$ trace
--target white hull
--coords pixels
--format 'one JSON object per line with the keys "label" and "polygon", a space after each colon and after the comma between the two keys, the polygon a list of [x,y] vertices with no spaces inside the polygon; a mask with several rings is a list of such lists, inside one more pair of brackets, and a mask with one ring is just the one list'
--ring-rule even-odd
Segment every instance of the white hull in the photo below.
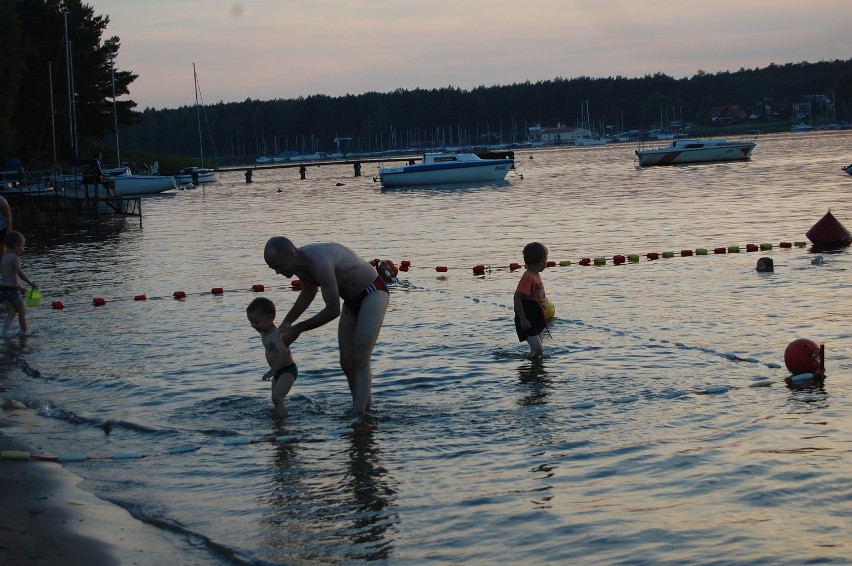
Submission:
{"label": "white hull", "polygon": [[380,168],[379,175],[382,186],[391,187],[472,183],[477,182],[492,182],[504,180],[514,163],[513,159],[482,159],[474,154],[426,154],[422,163],[409,165]]}
{"label": "white hull", "polygon": [[670,146],[644,150],[637,150],[636,154],[640,166],[649,166],[712,162],[749,160],[752,152],[756,145],[755,141],[745,141],[729,142],[723,139],[695,140],[684,139],[675,141]]}
{"label": "white hull", "polygon": [[134,196],[155,194],[177,188],[176,178],[169,176],[123,175],[113,178],[118,196]]}

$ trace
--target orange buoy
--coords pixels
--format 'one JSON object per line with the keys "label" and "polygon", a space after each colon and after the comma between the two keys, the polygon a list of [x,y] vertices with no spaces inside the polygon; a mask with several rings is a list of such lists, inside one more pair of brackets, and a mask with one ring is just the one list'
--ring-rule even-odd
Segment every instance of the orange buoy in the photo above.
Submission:
{"label": "orange buoy", "polygon": [[147,296],[143,294],[139,295],[134,296],[134,301],[143,301],[147,300]]}
{"label": "orange buoy", "polygon": [[178,290],[180,291],[176,291],[173,293],[173,297],[176,299],[182,299],[186,297],[186,293],[183,291],[182,291]]}
{"label": "orange buoy", "polygon": [[806,233],[806,237],[812,242],[815,248],[820,249],[828,249],[839,248],[849,246],[852,241],[852,236],[848,230],[832,215],[830,210]]}
{"label": "orange buoy", "polygon": [[813,341],[808,339],[800,338],[791,342],[787,347],[784,354],[785,367],[794,375],[809,373],[816,375],[821,374],[823,366],[820,351],[820,347]]}
{"label": "orange buoy", "polygon": [[211,289],[211,293],[214,295],[221,295],[224,293],[224,289],[220,287],[215,287]]}
{"label": "orange buoy", "polygon": [[60,301],[56,300],[58,301],[53,301],[50,306],[54,309],[64,309],[64,304]]}
{"label": "orange buoy", "polygon": [[97,297],[93,299],[93,305],[96,306],[102,306],[106,304],[106,300],[103,298]]}
{"label": "orange buoy", "polygon": [[680,251],[681,258],[682,257],[686,257],[693,256],[693,250],[689,249],[684,249]]}
{"label": "orange buoy", "polygon": [[448,270],[449,269],[445,266],[438,266],[434,269],[438,272],[447,272]]}
{"label": "orange buoy", "polygon": [[264,285],[260,284],[253,284],[251,288],[253,292],[263,292],[265,289]]}

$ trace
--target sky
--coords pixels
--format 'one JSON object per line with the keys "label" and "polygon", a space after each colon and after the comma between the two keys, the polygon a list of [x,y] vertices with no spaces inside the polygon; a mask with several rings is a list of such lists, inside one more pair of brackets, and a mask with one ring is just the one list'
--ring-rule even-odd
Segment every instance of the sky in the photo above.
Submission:
{"label": "sky", "polygon": [[104,37],[117,35],[122,42],[115,66],[140,75],[130,87],[130,98],[143,108],[174,108],[195,104],[192,66],[195,62],[203,103],[288,99],[319,94],[333,96],[405,89],[454,87],[462,89],[580,77],[637,77],[662,72],[675,78],[690,77],[700,71],[711,73],[763,67],[768,65],[852,58],[852,0],[666,0],[194,0],[85,0],[96,13],[110,18]]}

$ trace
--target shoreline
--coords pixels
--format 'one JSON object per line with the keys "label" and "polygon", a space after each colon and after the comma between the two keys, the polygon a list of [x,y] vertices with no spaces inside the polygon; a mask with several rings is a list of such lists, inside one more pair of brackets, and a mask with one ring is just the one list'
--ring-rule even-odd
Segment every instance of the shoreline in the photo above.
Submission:
{"label": "shoreline", "polygon": [[[199,558],[200,550],[178,536],[133,518],[127,510],[101,499],[80,487],[81,478],[57,463],[33,460],[13,460],[0,458],[0,483],[2,490],[0,501],[0,551],[4,564],[14,565],[25,564],[53,565],[84,564],[91,566],[110,566],[128,564],[182,564],[215,563],[218,559],[208,554],[206,558]],[[9,425],[0,419],[0,451],[15,450],[37,453],[33,448],[5,433],[2,428]]]}

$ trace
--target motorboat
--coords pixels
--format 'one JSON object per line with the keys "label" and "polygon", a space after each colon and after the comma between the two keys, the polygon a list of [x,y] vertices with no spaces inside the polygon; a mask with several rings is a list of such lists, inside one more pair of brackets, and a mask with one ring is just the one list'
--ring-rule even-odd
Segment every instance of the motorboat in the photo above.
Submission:
{"label": "motorboat", "polygon": [[639,166],[667,165],[710,162],[749,160],[756,145],[756,135],[748,139],[744,138],[738,141],[729,141],[720,138],[702,139],[676,139],[668,146],[646,149],[636,149],[636,155]]}
{"label": "motorboat", "polygon": [[180,185],[187,185],[191,183],[194,185],[217,182],[220,177],[220,172],[216,170],[202,167],[187,167],[180,170],[174,177],[175,181]]}
{"label": "motorboat", "polygon": [[406,165],[379,168],[379,179],[383,187],[393,187],[502,181],[514,166],[514,157],[482,158],[474,153],[425,153],[421,162],[417,163],[412,160]]}
{"label": "motorboat", "polygon": [[128,167],[119,167],[121,168],[103,169],[104,173],[110,176],[111,180],[115,183],[116,191],[118,196],[136,196],[160,193],[169,190],[178,188],[176,180],[173,176],[156,175],[134,174]]}

